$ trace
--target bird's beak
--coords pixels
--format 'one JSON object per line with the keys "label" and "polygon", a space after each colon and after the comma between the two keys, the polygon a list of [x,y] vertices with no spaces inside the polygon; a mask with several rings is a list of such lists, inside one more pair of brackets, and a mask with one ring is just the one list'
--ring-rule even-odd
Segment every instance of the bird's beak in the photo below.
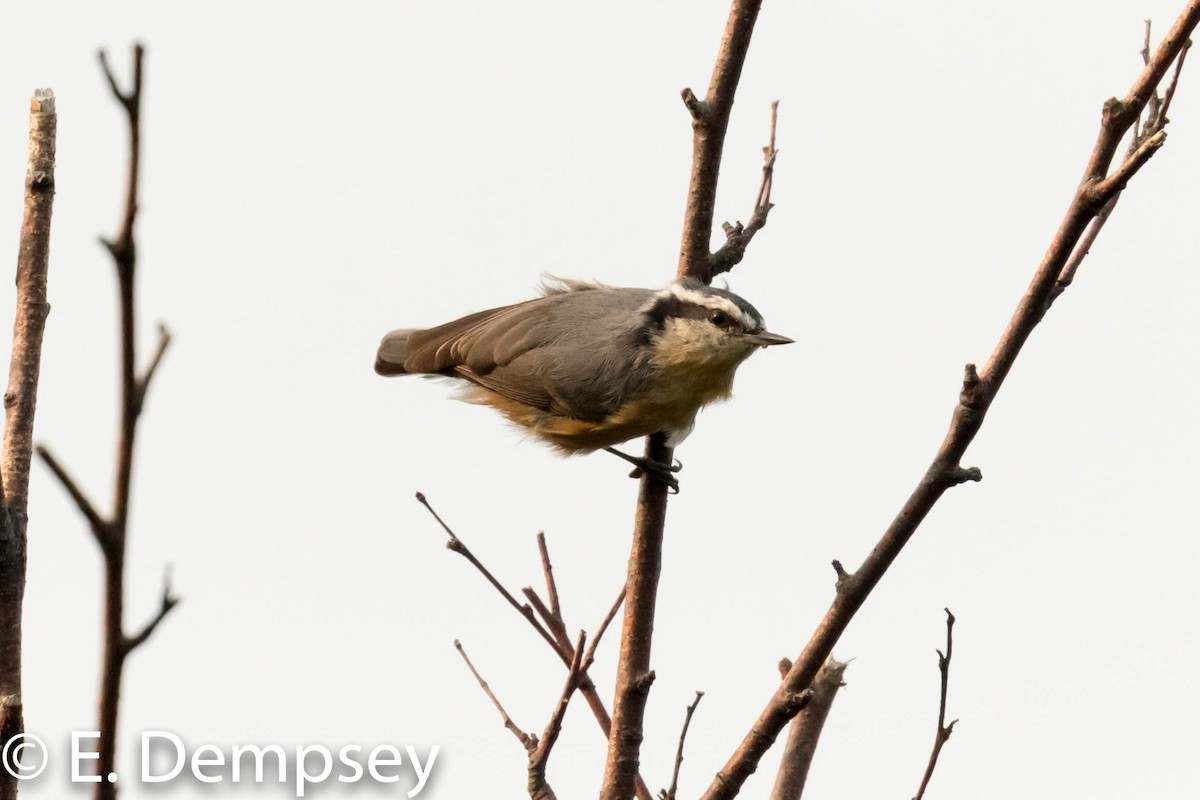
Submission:
{"label": "bird's beak", "polygon": [[795,342],[793,340],[784,336],[765,331],[745,335],[746,340],[757,345],[766,346],[786,344]]}

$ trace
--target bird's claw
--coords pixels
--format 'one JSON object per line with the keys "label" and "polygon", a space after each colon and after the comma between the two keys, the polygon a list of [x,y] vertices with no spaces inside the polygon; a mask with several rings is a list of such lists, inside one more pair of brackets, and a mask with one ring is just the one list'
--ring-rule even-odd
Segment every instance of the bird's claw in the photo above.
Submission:
{"label": "bird's claw", "polygon": [[673,459],[671,464],[666,464],[643,457],[638,457],[629,455],[613,448],[605,448],[610,452],[634,465],[635,469],[630,472],[629,477],[639,480],[644,474],[666,485],[671,494],[679,494],[679,483],[674,474],[679,472],[682,468],[682,462],[677,459]]}

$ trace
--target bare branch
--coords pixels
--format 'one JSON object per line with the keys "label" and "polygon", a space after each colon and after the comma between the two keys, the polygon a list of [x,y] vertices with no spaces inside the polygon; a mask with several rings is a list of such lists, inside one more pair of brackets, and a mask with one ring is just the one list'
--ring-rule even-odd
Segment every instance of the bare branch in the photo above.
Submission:
{"label": "bare branch", "polygon": [[[530,757],[529,771],[531,778],[531,796],[539,796],[532,790],[545,784],[545,771],[550,753],[561,731],[562,723],[571,698],[578,687],[586,665],[583,660],[584,646],[586,642],[586,634],[581,631],[573,647],[575,655],[569,668],[565,684],[540,742]],[[532,783],[535,775],[537,787]]]}
{"label": "bare branch", "polygon": [[52,453],[44,446],[38,445],[35,451],[65,488],[86,520],[101,549],[106,551],[112,548],[114,536],[112,523],[102,517],[71,476]]}
{"label": "bare branch", "polygon": [[1169,121],[1167,114],[1177,88],[1180,76],[1186,56],[1192,45],[1192,40],[1188,39],[1181,50],[1175,64],[1174,72],[1163,99],[1152,119],[1151,128],[1155,132],[1164,128]]}
{"label": "bare branch", "polygon": [[[626,590],[625,613],[617,671],[613,721],[600,800],[626,800],[633,792],[637,777],[645,707],[653,676],[650,661],[657,588],[660,573],[668,491],[667,483],[644,474],[640,484]],[[708,283],[714,208],[721,159],[728,120],[762,0],[733,0],[705,99],[700,102],[689,89],[681,94],[693,120],[693,155],[677,276],[696,277]],[[662,433],[646,437],[645,458],[660,463],[671,464],[673,453]]]}
{"label": "bare branch", "polygon": [[675,800],[678,786],[678,780],[682,765],[685,741],[691,720],[698,705],[704,695],[703,691],[696,690],[694,701],[686,707],[685,718],[680,735],[670,784],[666,790],[659,793],[660,800]]}
{"label": "bare branch", "polygon": [[526,750],[531,753],[536,749],[538,743],[536,737],[525,732],[515,724],[487,683],[476,669],[459,640],[455,639],[454,645],[482,689],[502,717],[504,727],[511,731]]}
{"label": "bare branch", "polygon": [[551,646],[558,653],[560,645],[537,620],[529,605],[520,603],[492,574],[442,519],[429,503],[423,493],[417,491],[415,499],[426,508],[447,534],[449,538],[446,545],[448,549],[461,555],[474,566],[514,609],[518,611]]}
{"label": "bare branch", "polygon": [[583,662],[585,671],[590,666],[594,659],[594,653],[606,631],[615,617],[626,597],[626,590],[623,588],[598,628]]}
{"label": "bare branch", "polygon": [[955,617],[947,607],[946,611],[946,652],[938,651],[938,662],[940,677],[940,693],[938,718],[935,739],[927,766],[914,800],[922,800],[927,787],[936,767],[941,750],[950,737],[958,720],[951,721],[949,725],[945,723],[950,663],[952,656],[952,633]]}
{"label": "bare branch", "polygon": [[157,348],[146,370],[137,382],[136,389],[136,399],[139,411],[144,404],[145,397],[151,382],[171,341],[171,334],[164,324],[160,323],[158,327],[159,340]]}
{"label": "bare branch", "polygon": [[[800,800],[820,736],[838,691],[844,684],[842,677],[849,663],[836,661],[830,656],[823,665],[812,685],[813,698],[792,720],[780,767],[770,800]],[[791,660],[785,659],[780,664],[781,675],[785,677],[792,665]]]}
{"label": "bare branch", "polygon": [[[27,560],[28,486],[33,447],[33,433],[44,330],[49,311],[48,292],[49,249],[55,185],[57,116],[54,94],[48,89],[37,89],[31,98],[29,140],[23,216],[16,269],[16,304],[8,385],[4,396],[5,426],[0,465],[0,694],[4,724],[0,728],[0,745],[6,754],[13,739],[23,731],[22,678],[22,613]],[[17,779],[6,771],[0,771],[0,800],[17,796]]]}
{"label": "bare branch", "polygon": [[[1092,190],[1102,181],[1122,136],[1131,128],[1200,20],[1200,0],[1191,0],[1124,99],[1105,103],[1102,127],[1086,167],[1083,180],[1042,262],[984,369],[974,376],[970,369],[945,439],[922,478],[885,533],[857,571],[841,583],[832,604],[791,669],[741,743],[704,793],[703,800],[727,800],[735,796],[790,718],[788,712],[795,693],[809,686],[843,631],[936,502],[952,484],[965,451],[979,431],[991,403],[1028,338],[1045,313],[1051,292],[1089,224],[1110,198],[1097,199]],[[1134,170],[1117,168],[1125,181]]]}
{"label": "bare branch", "polygon": [[712,277],[729,271],[743,259],[746,249],[756,233],[765,226],[769,212],[773,207],[770,197],[773,179],[773,171],[777,153],[775,145],[778,101],[773,101],[771,105],[771,119],[768,145],[763,148],[764,157],[763,176],[752,214],[747,223],[743,226],[741,222],[732,225],[726,222],[722,226],[727,239],[720,249],[711,255],[709,272]]}
{"label": "bare branch", "polygon": [[27,513],[28,485],[33,446],[33,431],[44,331],[49,312],[48,281],[50,236],[55,189],[57,115],[54,93],[47,89],[39,89],[33,95],[30,105],[30,130],[23,217],[16,271],[17,297],[8,387],[4,395],[5,421],[2,460],[0,464],[0,497],[6,514],[0,522],[8,536],[13,514],[23,521]]}
{"label": "bare branch", "polygon": [[683,91],[684,102],[693,118],[693,156],[678,272],[679,277],[690,276],[708,283],[713,277],[709,247],[713,229],[713,217],[724,142],[735,95],[762,0],[733,0],[705,99],[700,102],[689,88]]}
{"label": "bare branch", "polygon": [[539,531],[537,535],[537,542],[547,588],[550,612],[553,617],[561,621],[562,619],[557,587],[554,579],[552,566],[549,555],[544,532]]}
{"label": "bare branch", "polygon": [[[468,560],[476,569],[526,621],[530,623],[568,668],[576,655],[566,633],[565,622],[562,626],[562,641],[539,623],[534,610],[529,604],[522,604],[501,584],[436,512],[422,493],[418,492],[415,497],[431,514],[448,536],[447,548],[458,553]],[[625,593],[623,589],[593,638],[590,652],[584,658],[584,666],[578,689],[588,704],[606,739],[610,736],[612,721],[607,709],[595,685],[586,672],[594,657],[594,650],[624,599]],[[540,607],[539,612],[549,625],[554,616],[531,588],[526,588],[524,592],[531,602]],[[652,794],[639,774],[635,781],[636,796],[641,800],[652,800]],[[558,622],[563,622],[560,611]]]}
{"label": "bare branch", "polygon": [[[114,770],[120,690],[125,659],[133,649],[145,642],[178,602],[166,585],[159,613],[132,637],[125,634],[123,627],[125,557],[137,426],[144,404],[146,388],[159,365],[170,338],[161,325],[159,347],[141,380],[136,375],[136,315],[134,278],[136,262],[134,227],[137,213],[140,158],[140,118],[144,50],[140,44],[133,47],[133,75],[131,91],[121,91],[104,52],[98,53],[102,71],[115,100],[119,103],[127,118],[130,154],[122,221],[115,239],[100,238],[113,259],[117,277],[119,301],[120,380],[121,392],[112,517],[104,518],[58,461],[42,446],[37,451],[66,489],[87,521],[104,554],[105,582],[104,655],[100,687],[98,775],[106,775]],[[116,786],[104,780],[96,784],[96,800],[115,800]]]}
{"label": "bare branch", "polygon": [[155,616],[145,624],[138,633],[126,639],[124,648],[126,655],[144,643],[150,637],[161,622],[180,602],[180,598],[174,594],[172,590],[171,569],[169,565],[164,571],[163,585],[159,610]]}

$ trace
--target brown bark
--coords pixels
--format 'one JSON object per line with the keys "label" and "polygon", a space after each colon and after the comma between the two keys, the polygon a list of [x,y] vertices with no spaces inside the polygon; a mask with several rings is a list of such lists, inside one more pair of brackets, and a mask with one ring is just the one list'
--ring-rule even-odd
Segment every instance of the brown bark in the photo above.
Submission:
{"label": "brown bark", "polygon": [[[8,390],[4,397],[6,416],[0,482],[0,497],[3,507],[0,522],[0,748],[23,731],[22,676],[22,610],[26,571],[29,473],[33,447],[33,431],[43,335],[48,314],[47,286],[51,222],[55,185],[56,113],[54,94],[48,90],[37,90],[31,102],[30,142],[23,218],[16,275],[17,299]],[[17,797],[17,781],[5,770],[0,770],[0,800]]]}
{"label": "brown bark", "polygon": [[1054,238],[1014,314],[982,372],[968,364],[959,399],[947,433],[930,466],[879,542],[856,571],[850,574],[839,568],[836,597],[798,658],[741,743],[702,796],[704,800],[727,800],[734,797],[790,719],[788,703],[793,694],[808,687],[848,624],[942,494],[957,484],[982,477],[977,469],[964,469],[959,462],[981,427],[991,403],[1026,341],[1045,314],[1060,279],[1088,226],[1162,144],[1166,134],[1161,131],[1149,138],[1110,174],[1109,169],[1120,142],[1149,103],[1164,75],[1186,46],[1186,42],[1200,20],[1200,0],[1190,0],[1125,99],[1110,99],[1104,106],[1101,129],[1080,185]]}

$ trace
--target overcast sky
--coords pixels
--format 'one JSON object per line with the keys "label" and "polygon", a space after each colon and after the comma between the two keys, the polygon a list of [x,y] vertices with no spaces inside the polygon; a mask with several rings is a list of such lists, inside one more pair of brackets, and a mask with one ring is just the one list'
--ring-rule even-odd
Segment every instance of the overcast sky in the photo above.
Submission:
{"label": "overcast sky", "polygon": [[[412,495],[419,489],[511,589],[541,582],[534,533],[546,531],[570,627],[593,631],[623,583],[636,487],[606,454],[564,460],[433,382],[379,379],[370,368],[380,335],[531,297],[542,272],[633,286],[665,286],[675,272],[691,145],[681,87],[706,87],[728,3],[334,3],[313,14],[293,4],[19,3],[4,9],[0,32],[0,209],[15,256],[32,89],[52,86],[59,102],[58,188],[37,430],[105,510],[110,504],[117,389],[114,274],[95,236],[114,232],[123,192],[126,129],[94,59],[103,46],[124,79],[135,39],[147,45],[139,289],[139,341],[147,358],[161,319],[176,337],[149,397],[137,450],[126,628],[135,629],[155,610],[163,567],[171,562],[183,603],[127,665],[119,750],[125,800],[154,794],[135,780],[141,731],[171,730],[189,744],[441,745],[424,799],[524,797],[525,757],[451,646],[458,637],[519,725],[540,732],[562,687],[562,664],[457,555]],[[679,797],[695,797],[724,762],[777,686],[776,661],[797,654],[833,595],[832,558],[856,566],[882,533],[942,440],[966,361],[985,362],[1060,221],[1093,143],[1104,99],[1126,91],[1139,71],[1143,18],[1165,33],[1184,0],[866,3],[765,3],[730,125],[717,219],[746,218],[756,191],[771,99],[780,99],[775,211],[728,283],[798,344],[755,354],[740,370],[733,401],[707,411],[682,449],[682,493],[670,503],[642,771],[654,791],[668,784],[682,712],[697,688],[707,692],[691,727]],[[835,649],[851,663],[813,768],[808,797],[912,797],[933,739],[944,606],[958,615],[949,715],[960,718],[928,797],[1193,797],[1197,786],[1200,559],[1195,508],[1198,456],[1200,68],[1178,90],[1168,144],[1134,180],[1075,283],[1030,339],[966,460],[986,477],[946,494]],[[90,787],[68,787],[68,732],[93,728],[100,656],[101,562],[85,525],[47,469],[34,465],[25,621],[25,723],[52,748],[49,772],[21,790],[37,797],[90,796]],[[548,774],[560,797],[596,796],[605,747],[584,702],[572,705]],[[167,797],[290,796],[293,788],[209,786],[181,777]],[[603,696],[611,699],[616,629],[592,669]],[[747,785],[744,797],[768,796],[778,750]]]}

